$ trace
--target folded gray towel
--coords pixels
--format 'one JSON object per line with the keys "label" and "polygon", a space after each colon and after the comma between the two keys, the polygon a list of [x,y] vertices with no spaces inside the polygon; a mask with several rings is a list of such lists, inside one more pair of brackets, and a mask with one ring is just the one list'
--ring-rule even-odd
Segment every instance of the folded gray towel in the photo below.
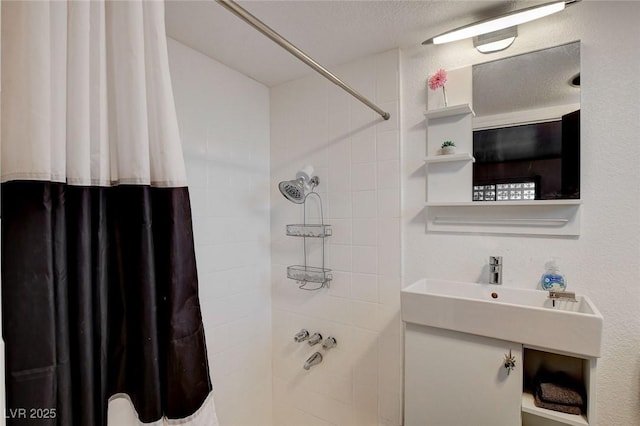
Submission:
{"label": "folded gray towel", "polygon": [[584,405],[584,400],[581,393],[577,389],[569,387],[570,386],[549,382],[541,382],[538,386],[538,392],[540,399],[546,402],[568,405],[578,406],[580,407]]}
{"label": "folded gray towel", "polygon": [[566,405],[577,406],[584,409],[586,401],[584,385],[564,372],[551,372],[543,370],[538,372],[533,382],[534,393],[538,395],[539,399],[544,402]]}
{"label": "folded gray towel", "polygon": [[534,405],[538,407],[551,410],[570,414],[579,415],[582,413],[581,407],[572,405],[559,404],[548,402],[541,400],[539,396],[537,390],[534,394]]}

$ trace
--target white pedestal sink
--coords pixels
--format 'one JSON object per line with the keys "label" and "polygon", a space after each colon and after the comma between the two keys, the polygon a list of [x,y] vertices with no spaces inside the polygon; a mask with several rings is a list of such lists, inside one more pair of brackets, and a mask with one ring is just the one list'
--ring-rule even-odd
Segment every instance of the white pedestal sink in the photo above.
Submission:
{"label": "white pedestal sink", "polygon": [[585,357],[600,357],[603,317],[587,296],[576,295],[577,302],[556,300],[554,305],[546,291],[511,288],[499,285],[481,284],[428,279],[422,279],[401,290],[401,306],[402,318],[404,322],[433,327],[521,343],[527,345]]}

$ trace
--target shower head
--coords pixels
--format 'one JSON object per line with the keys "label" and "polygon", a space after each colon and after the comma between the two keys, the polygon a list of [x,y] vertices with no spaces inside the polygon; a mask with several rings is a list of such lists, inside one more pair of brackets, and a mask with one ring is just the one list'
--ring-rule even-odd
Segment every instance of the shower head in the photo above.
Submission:
{"label": "shower head", "polygon": [[314,170],[312,166],[306,166],[296,174],[296,179],[287,181],[283,181],[279,183],[279,189],[283,196],[293,203],[302,204],[305,199],[306,193],[316,187],[319,183],[319,178],[313,175]]}

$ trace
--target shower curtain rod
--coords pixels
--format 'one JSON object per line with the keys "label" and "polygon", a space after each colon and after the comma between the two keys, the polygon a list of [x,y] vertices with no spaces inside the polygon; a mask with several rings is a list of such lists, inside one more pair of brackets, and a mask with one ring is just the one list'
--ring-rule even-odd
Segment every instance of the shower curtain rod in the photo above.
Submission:
{"label": "shower curtain rod", "polygon": [[333,83],[340,87],[347,92],[380,115],[386,120],[390,119],[390,114],[386,112],[349,86],[336,76],[306,54],[275,31],[232,0],[215,0],[220,4],[266,36],[302,61]]}

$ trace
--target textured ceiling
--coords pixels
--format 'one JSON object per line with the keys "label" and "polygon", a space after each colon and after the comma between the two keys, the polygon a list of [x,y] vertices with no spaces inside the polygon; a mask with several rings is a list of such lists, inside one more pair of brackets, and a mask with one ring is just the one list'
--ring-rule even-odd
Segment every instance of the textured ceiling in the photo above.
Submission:
{"label": "textured ceiling", "polygon": [[[275,1],[240,1],[240,5],[272,28],[314,59],[331,70],[331,66],[397,47],[415,46],[440,32],[516,8],[516,2],[491,1]],[[270,40],[212,0],[189,1],[167,0],[166,5],[166,23],[169,36],[268,86],[276,85],[311,73],[310,69]],[[533,4],[530,2],[518,2],[517,8]]]}

